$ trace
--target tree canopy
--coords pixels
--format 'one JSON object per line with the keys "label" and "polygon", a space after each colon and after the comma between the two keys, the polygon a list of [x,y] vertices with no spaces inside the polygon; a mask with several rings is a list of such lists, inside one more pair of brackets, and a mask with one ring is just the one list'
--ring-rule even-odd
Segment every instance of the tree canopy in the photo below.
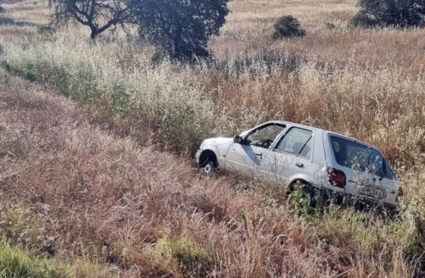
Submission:
{"label": "tree canopy", "polygon": [[208,57],[209,53],[207,49],[208,39],[213,35],[217,35],[225,22],[225,19],[229,12],[227,5],[228,0],[130,0],[132,11],[139,26],[139,32],[143,40],[147,41],[153,44],[157,47],[157,52],[161,55],[167,55],[173,58],[181,60],[192,60],[197,58]]}
{"label": "tree canopy", "polygon": [[64,24],[73,21],[89,27],[91,32],[90,39],[95,39],[100,34],[109,28],[118,25],[127,23],[131,21],[132,15],[130,9],[125,0],[50,0],[50,4],[54,6],[54,13],[52,22],[57,25]]}
{"label": "tree canopy", "polygon": [[208,48],[208,41],[211,36],[218,34],[220,29],[224,24],[229,11],[227,4],[229,0],[49,0],[54,9],[54,14],[52,22],[57,25],[65,24],[69,22],[75,22],[89,27],[91,31],[90,37],[94,39],[100,34],[112,26],[134,23],[138,26],[140,36],[143,41],[153,44],[157,48],[156,57],[168,56],[173,59],[191,61],[209,56]]}
{"label": "tree canopy", "polygon": [[352,20],[352,25],[363,27],[372,27],[379,26],[383,27],[390,26],[403,28],[413,26],[418,26],[422,25],[425,14],[425,0],[360,0],[358,4],[360,11]]}

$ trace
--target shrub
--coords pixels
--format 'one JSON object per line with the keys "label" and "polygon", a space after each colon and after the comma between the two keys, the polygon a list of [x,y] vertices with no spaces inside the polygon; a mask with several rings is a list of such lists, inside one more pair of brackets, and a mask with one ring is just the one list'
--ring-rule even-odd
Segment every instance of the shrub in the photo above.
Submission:
{"label": "shrub", "polygon": [[297,19],[290,15],[288,16],[284,16],[278,19],[274,26],[275,31],[272,38],[277,39],[288,38],[299,37],[304,36],[306,33],[304,29],[302,29],[301,25]]}
{"label": "shrub", "polygon": [[37,27],[37,33],[44,37],[48,37],[54,35],[56,31],[56,29],[49,25],[42,25]]}
{"label": "shrub", "polygon": [[351,20],[351,24],[356,27],[364,27],[369,28],[375,26],[385,27],[390,26],[404,28],[414,26],[420,26],[423,22],[423,17],[425,14],[425,5],[423,1],[419,0],[401,0],[397,1],[389,0],[360,0],[358,4],[360,10],[356,16]]}
{"label": "shrub", "polygon": [[375,19],[368,16],[367,14],[363,13],[358,13],[351,19],[349,25],[354,26],[352,27],[371,28],[375,27],[379,24],[378,23]]}

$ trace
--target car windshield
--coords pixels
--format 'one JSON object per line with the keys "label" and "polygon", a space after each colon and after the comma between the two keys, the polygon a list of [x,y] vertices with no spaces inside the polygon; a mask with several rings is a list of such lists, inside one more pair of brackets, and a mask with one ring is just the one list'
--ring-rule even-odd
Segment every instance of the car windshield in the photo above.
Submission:
{"label": "car windshield", "polygon": [[386,177],[392,180],[394,177],[391,171],[387,165],[385,160],[382,156],[376,149],[370,148],[365,145],[338,137],[332,136],[331,137],[332,148],[337,162],[340,165],[354,170],[371,173],[381,177]]}

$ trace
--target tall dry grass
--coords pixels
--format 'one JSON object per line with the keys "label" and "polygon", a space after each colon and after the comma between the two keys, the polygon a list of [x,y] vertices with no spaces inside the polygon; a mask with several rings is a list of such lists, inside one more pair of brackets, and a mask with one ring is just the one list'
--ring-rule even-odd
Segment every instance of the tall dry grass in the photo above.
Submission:
{"label": "tall dry grass", "polygon": [[334,62],[325,63],[275,51],[221,58],[217,57],[215,61],[200,63],[196,65],[176,65],[168,61],[152,64],[150,60],[151,52],[149,48],[120,42],[101,42],[94,44],[61,34],[55,36],[50,40],[39,43],[41,35],[34,33],[26,43],[13,43],[0,41],[3,53],[1,57],[2,65],[8,71],[49,86],[72,99],[102,107],[106,111],[129,119],[133,123],[128,132],[139,138],[140,142],[158,143],[178,152],[193,153],[200,141],[212,135],[233,135],[248,127],[270,119],[281,119],[309,124],[353,136],[376,145],[396,167],[407,166],[423,163],[425,120],[423,109],[425,79],[422,71],[393,63],[364,65],[352,55],[344,66]]}
{"label": "tall dry grass", "polygon": [[[109,271],[101,275],[114,275],[122,277],[163,277],[371,277],[414,277],[420,273],[417,241],[421,239],[413,217],[390,220],[374,215],[345,210],[332,209],[323,216],[298,216],[287,209],[283,191],[254,183],[243,186],[231,177],[200,178],[185,159],[158,151],[153,147],[141,148],[129,137],[122,138],[98,128],[104,121],[99,116],[43,89],[7,75],[0,88],[0,132],[1,213],[0,232],[8,237],[10,241],[40,254],[47,254],[59,260],[77,264],[81,258],[95,262]],[[87,277],[95,277],[99,272],[86,272]]]}
{"label": "tall dry grass", "polygon": [[[424,147],[424,117],[423,30],[355,30],[347,28],[347,21],[356,11],[354,1],[317,1],[289,2],[277,1],[232,1],[232,12],[220,36],[210,41],[215,60],[192,65],[174,64],[169,61],[151,63],[152,49],[116,32],[107,34],[95,44],[87,41],[87,30],[73,26],[53,33],[41,26],[0,26],[1,66],[9,72],[34,82],[26,83],[2,71],[0,98],[0,197],[2,201],[0,230],[15,244],[70,262],[84,258],[99,263],[118,276],[231,277],[421,277],[423,269],[423,241],[425,197],[423,187]],[[203,138],[211,136],[233,135],[260,122],[271,119],[281,119],[310,124],[353,136],[378,146],[396,169],[405,189],[402,218],[394,220],[347,210],[330,209],[322,216],[290,212],[278,188],[221,177],[217,179],[199,179],[187,159],[162,152],[167,150],[191,155]],[[41,24],[47,22],[48,7],[38,1],[6,4],[4,17]],[[299,18],[308,35],[301,39],[277,42],[270,39],[274,20],[284,14],[292,14]],[[83,108],[55,94],[60,94],[88,107]]]}

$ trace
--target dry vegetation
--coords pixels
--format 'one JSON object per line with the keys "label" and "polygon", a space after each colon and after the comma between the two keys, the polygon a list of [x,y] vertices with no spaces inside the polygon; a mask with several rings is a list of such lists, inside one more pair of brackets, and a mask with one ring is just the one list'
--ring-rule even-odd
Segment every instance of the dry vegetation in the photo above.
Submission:
{"label": "dry vegetation", "polygon": [[[168,61],[151,63],[152,49],[134,42],[134,37],[123,35],[120,30],[105,35],[96,44],[89,42],[87,30],[74,26],[56,32],[44,26],[48,20],[49,8],[45,1],[6,2],[0,32],[0,63],[4,70],[0,73],[0,233],[4,238],[0,246],[13,247],[19,264],[11,264],[6,269],[28,269],[32,277],[423,277],[424,259],[425,191],[423,187],[425,159],[425,77],[423,72],[425,36],[423,30],[357,30],[347,28],[347,22],[356,12],[355,1],[231,1],[232,12],[220,36],[210,41],[215,61],[189,65],[172,64]],[[397,170],[405,190],[402,214],[399,219],[389,219],[378,215],[331,208],[324,215],[306,215],[301,207],[298,211],[289,211],[280,189],[223,176],[210,179],[199,178],[183,154],[190,155],[202,139],[214,135],[229,135],[263,121],[275,118],[307,123],[357,137],[381,148]],[[274,20],[287,13],[298,18],[307,32],[306,37],[287,41],[273,41],[271,37]],[[3,274],[2,258],[11,256],[0,251],[0,277],[20,277],[19,271]],[[30,265],[32,256],[42,257]],[[44,263],[51,271],[39,270]]]}

